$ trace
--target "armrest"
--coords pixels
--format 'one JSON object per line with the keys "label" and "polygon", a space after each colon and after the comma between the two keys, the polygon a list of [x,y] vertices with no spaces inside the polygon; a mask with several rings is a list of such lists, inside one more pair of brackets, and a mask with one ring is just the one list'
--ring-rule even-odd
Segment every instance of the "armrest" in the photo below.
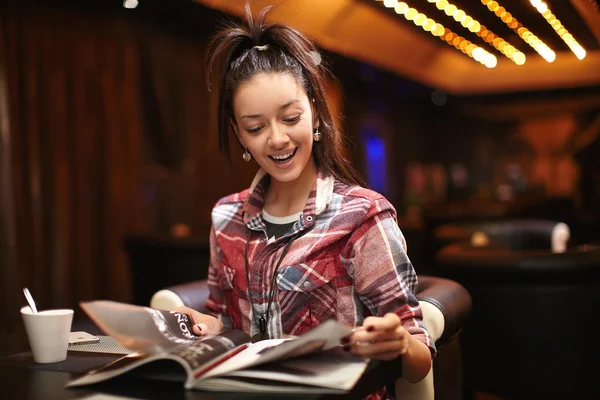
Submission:
{"label": "armrest", "polygon": [[[470,315],[472,307],[472,302],[470,294],[463,286],[456,282],[448,279],[437,277],[422,275],[418,277],[419,281],[418,288],[416,296],[420,303],[423,310],[425,325],[436,340],[437,345],[442,345],[451,339],[461,331]],[[435,310],[432,306],[436,308],[440,312],[443,317],[443,328],[441,334],[435,332],[435,326],[439,326],[440,323],[431,322],[431,318],[427,316],[432,314],[430,310]]]}
{"label": "armrest", "polygon": [[186,306],[204,313],[209,313],[205,306],[206,300],[208,299],[209,293],[208,284],[206,280],[198,280],[165,288],[155,293],[150,302],[150,307],[165,310],[170,310],[182,306]]}

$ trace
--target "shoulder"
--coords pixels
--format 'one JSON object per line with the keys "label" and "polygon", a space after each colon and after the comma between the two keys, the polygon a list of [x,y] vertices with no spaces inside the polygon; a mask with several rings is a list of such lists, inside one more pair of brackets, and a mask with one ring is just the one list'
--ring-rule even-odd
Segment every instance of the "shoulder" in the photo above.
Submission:
{"label": "shoulder", "polygon": [[247,199],[249,195],[249,189],[245,189],[245,190],[225,196],[219,199],[216,203],[213,209],[217,208],[221,206],[226,206],[234,204],[243,204]]}
{"label": "shoulder", "polygon": [[211,216],[213,225],[217,230],[233,219],[237,214],[241,214],[241,211],[249,195],[249,189],[246,189],[240,192],[231,194],[221,198],[215,204],[212,210]]}
{"label": "shoulder", "polygon": [[378,214],[389,213],[395,220],[396,216],[396,211],[393,205],[381,194],[373,190],[359,186],[336,182],[334,189],[333,201],[340,204],[340,210],[341,212],[354,210],[357,214],[362,214],[362,219],[366,219]]}

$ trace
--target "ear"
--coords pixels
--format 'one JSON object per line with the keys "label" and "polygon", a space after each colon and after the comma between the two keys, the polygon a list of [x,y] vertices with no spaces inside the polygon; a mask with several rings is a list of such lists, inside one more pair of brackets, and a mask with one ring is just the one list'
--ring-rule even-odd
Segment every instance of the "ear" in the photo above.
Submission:
{"label": "ear", "polygon": [[232,128],[237,138],[240,143],[244,148],[246,147],[242,139],[239,134],[239,128],[234,120],[235,119],[230,118],[229,122],[230,122]]}

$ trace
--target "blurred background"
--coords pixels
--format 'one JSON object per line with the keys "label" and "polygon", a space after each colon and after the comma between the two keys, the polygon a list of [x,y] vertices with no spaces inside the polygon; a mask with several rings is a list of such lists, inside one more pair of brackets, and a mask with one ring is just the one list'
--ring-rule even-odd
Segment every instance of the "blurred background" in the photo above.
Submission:
{"label": "blurred background", "polygon": [[[77,307],[78,301],[101,298],[142,303],[157,286],[205,277],[210,210],[220,197],[248,186],[258,166],[243,162],[241,149],[235,146],[230,164],[217,152],[216,93],[207,89],[204,67],[206,43],[220,25],[243,14],[244,0],[11,1],[0,4],[0,212],[1,324],[8,328],[17,321],[22,287],[28,286],[42,307]],[[250,2],[254,11],[275,3],[272,18],[302,30],[316,41],[337,80],[328,82],[328,96],[341,128],[351,144],[352,161],[372,188],[386,195],[397,209],[400,225],[408,240],[409,254],[419,274],[432,271],[431,237],[434,227],[447,222],[515,217],[542,218],[566,222],[571,228],[573,245],[597,242],[600,219],[600,11],[595,0],[498,1],[477,0],[429,1],[318,0],[256,1]]]}

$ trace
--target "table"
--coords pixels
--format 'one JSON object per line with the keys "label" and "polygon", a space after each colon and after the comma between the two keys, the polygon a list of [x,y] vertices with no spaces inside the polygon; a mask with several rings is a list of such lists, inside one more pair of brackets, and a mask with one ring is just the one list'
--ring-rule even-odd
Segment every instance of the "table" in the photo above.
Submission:
{"label": "table", "polygon": [[[54,366],[36,364],[29,354],[18,358],[5,356],[29,351],[24,327],[20,325],[12,337],[0,337],[2,353],[0,351],[0,399],[28,399],[32,400],[43,399],[70,399],[109,400],[111,395],[121,399],[170,399],[201,400],[224,399],[295,399],[299,400],[328,399],[360,399],[386,385],[391,384],[400,376],[402,368],[400,359],[388,362],[372,361],[363,375],[350,393],[343,395],[273,395],[226,392],[209,392],[183,389],[183,382],[144,379],[140,377],[131,376],[117,377],[97,385],[74,388],[65,388],[65,384],[79,373],[74,373],[73,362],[77,362],[78,368],[81,372],[106,364],[122,355],[69,351],[67,361],[71,361],[71,367],[64,371],[48,370],[58,368]],[[85,331],[98,335],[103,334],[95,324],[80,310],[76,310],[71,331]]]}
{"label": "table", "polygon": [[[360,399],[388,383],[392,382],[400,375],[401,367],[400,360],[392,362],[372,362],[352,391],[344,395],[274,395],[222,392],[187,391],[183,387],[183,382],[143,379],[145,378],[131,376],[117,377],[97,385],[74,388],[65,388],[65,384],[77,374],[64,371],[52,371],[41,369],[46,367],[34,363],[30,357],[22,357],[15,360],[0,359],[0,398],[5,399],[101,399],[107,400],[114,396],[121,399],[169,399],[201,400],[224,399],[262,399],[266,398],[311,400],[315,399]],[[120,356],[94,353],[76,352],[76,356],[70,352],[68,357],[79,357],[91,364],[104,364]]]}

